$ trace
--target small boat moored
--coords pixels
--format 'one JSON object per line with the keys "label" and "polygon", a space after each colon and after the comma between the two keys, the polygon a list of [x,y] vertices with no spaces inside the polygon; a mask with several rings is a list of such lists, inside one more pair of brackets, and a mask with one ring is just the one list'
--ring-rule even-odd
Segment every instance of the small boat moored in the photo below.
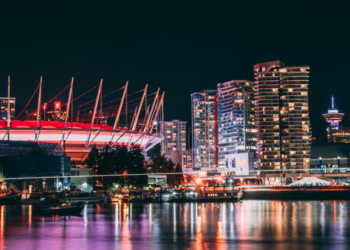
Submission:
{"label": "small boat moored", "polygon": [[35,212],[40,214],[51,215],[80,215],[83,210],[86,203],[85,202],[71,203],[61,202],[57,199],[46,197],[47,198],[42,198],[41,204],[37,206],[35,206]]}
{"label": "small boat moored", "polygon": [[19,193],[7,193],[3,192],[5,193],[0,193],[0,204],[5,204],[14,203],[20,200],[21,200],[21,194]]}

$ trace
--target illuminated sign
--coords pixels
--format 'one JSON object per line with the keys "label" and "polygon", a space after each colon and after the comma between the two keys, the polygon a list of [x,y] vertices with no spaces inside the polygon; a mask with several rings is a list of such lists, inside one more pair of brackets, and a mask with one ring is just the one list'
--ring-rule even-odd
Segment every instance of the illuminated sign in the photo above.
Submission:
{"label": "illuminated sign", "polygon": [[55,110],[60,109],[61,109],[61,102],[55,102],[54,105],[54,109],[57,109]]}
{"label": "illuminated sign", "polygon": [[44,105],[42,107],[43,110],[46,110],[47,108],[47,103],[44,103]]}
{"label": "illuminated sign", "polygon": [[246,160],[244,159],[242,160],[237,160],[238,164],[241,165],[245,165],[246,164]]}

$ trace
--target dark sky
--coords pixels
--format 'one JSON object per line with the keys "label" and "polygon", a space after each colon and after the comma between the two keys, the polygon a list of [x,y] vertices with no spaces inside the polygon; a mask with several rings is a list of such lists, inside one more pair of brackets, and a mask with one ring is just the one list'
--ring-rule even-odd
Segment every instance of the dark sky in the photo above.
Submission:
{"label": "dark sky", "polygon": [[239,1],[209,1],[188,2],[172,1],[101,1],[72,1],[68,3],[60,1],[24,1],[0,1],[0,96],[6,96],[7,86],[7,75],[11,75],[12,96],[17,98],[17,114],[22,110],[39,82],[39,76],[43,76],[43,92],[45,101],[49,100],[69,83],[71,76],[75,77],[75,96],[98,84],[100,78],[104,78],[103,93],[119,88],[124,85],[126,80],[130,81],[130,91],[141,89],[147,82],[152,93],[159,87],[165,91],[165,118],[190,121],[190,94],[207,88],[216,88],[216,83],[237,79],[253,80],[253,65],[260,62],[279,60],[285,62],[287,66],[298,65],[310,65],[310,111],[313,133],[321,143],[326,139],[326,124],[321,116],[329,106],[331,95],[335,96],[337,107],[346,114],[342,124],[350,127],[349,82],[350,65],[349,60],[350,44],[349,37],[350,27],[349,2],[331,1]]}

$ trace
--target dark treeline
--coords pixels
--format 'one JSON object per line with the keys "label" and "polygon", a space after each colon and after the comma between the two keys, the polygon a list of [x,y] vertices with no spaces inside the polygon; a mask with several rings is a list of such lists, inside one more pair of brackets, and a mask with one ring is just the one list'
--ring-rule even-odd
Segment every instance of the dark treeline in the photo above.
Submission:
{"label": "dark treeline", "polygon": [[[137,147],[132,147],[129,149],[125,146],[112,146],[108,145],[104,147],[99,148],[94,145],[85,161],[85,164],[93,169],[94,175],[125,174],[165,173],[182,173],[181,165],[176,165],[169,159],[160,153],[159,147],[156,147],[156,155],[153,161],[147,163],[141,149]],[[145,175],[141,175],[137,176],[124,176],[102,177],[98,177],[106,188],[111,187],[113,183],[122,186],[130,186],[142,188],[144,186],[148,184],[148,177]],[[183,174],[167,174],[167,184],[171,186],[180,185],[183,178]]]}
{"label": "dark treeline", "polygon": [[[106,147],[100,148],[93,146],[85,162],[86,166],[93,168],[94,175],[122,174],[142,174],[146,173],[144,166],[144,157],[140,148],[132,147],[128,150],[126,146],[116,146],[116,147],[107,145]],[[112,186],[112,183],[117,184],[121,186],[130,185],[137,187],[142,187],[148,183],[148,177],[145,175],[141,175],[137,176],[126,176],[118,177],[120,176],[108,177],[101,177],[101,181],[106,188]]]}

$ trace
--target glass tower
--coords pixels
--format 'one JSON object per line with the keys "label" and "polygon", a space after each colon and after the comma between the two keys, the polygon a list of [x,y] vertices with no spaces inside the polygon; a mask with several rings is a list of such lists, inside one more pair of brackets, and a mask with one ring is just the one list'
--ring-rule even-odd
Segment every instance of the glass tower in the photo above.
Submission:
{"label": "glass tower", "polygon": [[191,94],[191,102],[192,124],[192,166],[193,170],[199,170],[203,168],[209,169],[217,167],[218,160],[217,143],[217,118],[216,120],[217,113],[216,90],[205,90]]}
{"label": "glass tower", "polygon": [[255,154],[257,141],[256,137],[255,120],[255,107],[253,82],[242,80],[234,80],[227,82],[217,84],[217,103],[218,113],[217,117],[218,127],[218,146],[219,150],[218,163],[220,168],[225,168],[225,156],[235,154],[244,151],[253,151]]}

